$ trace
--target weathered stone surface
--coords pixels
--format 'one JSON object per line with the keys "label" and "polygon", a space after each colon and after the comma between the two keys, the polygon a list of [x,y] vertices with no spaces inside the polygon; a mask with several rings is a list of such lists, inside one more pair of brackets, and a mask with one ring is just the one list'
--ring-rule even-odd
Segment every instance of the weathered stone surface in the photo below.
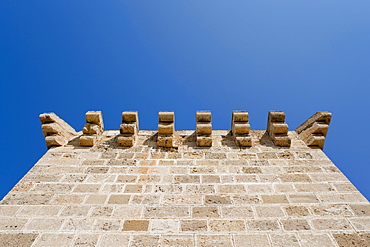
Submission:
{"label": "weathered stone surface", "polygon": [[0,233],[0,247],[7,247],[12,246],[27,247],[31,246],[36,238],[37,238],[38,234],[30,233],[20,233],[12,234],[10,233],[6,234]]}
{"label": "weathered stone surface", "polygon": [[[246,148],[236,147],[233,137],[228,130],[212,130],[211,147],[196,147],[197,135],[192,131],[173,131],[173,139],[176,147],[158,148],[157,131],[138,131],[134,123],[128,123],[123,130],[131,133],[137,131],[135,140],[130,147],[119,146],[116,139],[128,137],[117,131],[105,131],[96,138],[93,147],[81,148],[74,139],[64,146],[51,148],[0,203],[0,245],[8,242],[18,246],[151,246],[354,246],[368,246],[370,239],[369,203],[334,165],[320,149],[307,146],[294,130],[287,133],[292,140],[290,147],[281,147],[273,144],[264,131],[248,130],[253,146]],[[137,121],[135,112],[124,116],[124,121]],[[164,121],[172,121],[171,113],[158,117]],[[241,122],[247,120],[245,113],[234,117]],[[209,115],[205,114],[197,119],[211,121]],[[240,133],[248,129],[236,126],[235,132]],[[284,127],[277,125],[276,132],[285,132]],[[275,120],[283,120],[279,113]],[[89,137],[95,134],[85,134]]]}

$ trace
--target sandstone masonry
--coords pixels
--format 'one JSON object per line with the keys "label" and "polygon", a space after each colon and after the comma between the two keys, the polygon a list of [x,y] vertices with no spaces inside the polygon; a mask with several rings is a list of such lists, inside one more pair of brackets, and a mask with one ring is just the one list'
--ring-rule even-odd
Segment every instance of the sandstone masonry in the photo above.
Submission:
{"label": "sandstone masonry", "polygon": [[175,131],[174,112],[160,112],[158,116],[158,131],[139,130],[139,116],[137,112],[123,112],[120,130],[104,130],[102,112],[87,112],[86,124],[81,132],[77,132],[53,113],[40,114],[45,141],[49,149],[46,153],[0,203],[0,246],[224,246],[346,246],[370,246],[370,204],[328,158],[322,151],[331,117],[331,113],[319,112],[315,114],[294,131],[288,131],[284,112],[269,112],[267,130],[250,130],[248,113],[244,111],[234,111],[231,120],[231,130],[212,130],[211,112],[203,111],[196,114],[196,131]]}

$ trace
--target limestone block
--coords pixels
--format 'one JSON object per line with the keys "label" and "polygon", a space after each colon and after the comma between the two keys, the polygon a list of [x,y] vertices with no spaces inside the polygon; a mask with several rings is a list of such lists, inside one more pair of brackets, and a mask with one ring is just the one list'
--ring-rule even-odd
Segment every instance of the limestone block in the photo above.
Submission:
{"label": "limestone block", "polygon": [[102,133],[102,130],[100,126],[96,124],[90,123],[86,123],[84,127],[83,128],[83,134],[85,134],[98,135]]}
{"label": "limestone block", "polygon": [[61,136],[47,136],[46,135],[45,140],[47,147],[58,146],[62,146],[68,143],[68,140],[65,138]]}
{"label": "limestone block", "polygon": [[124,111],[126,112],[122,112],[122,122],[134,122],[138,124],[138,112],[136,111]]}
{"label": "limestone block", "polygon": [[55,113],[45,113],[39,115],[40,120],[42,124],[41,128],[46,142],[47,148],[49,148],[53,146],[62,146],[66,144],[73,138],[77,136],[77,132],[69,125],[64,121],[58,117]]}
{"label": "limestone block", "polygon": [[125,134],[129,134],[134,135],[137,129],[137,125],[134,123],[130,123],[126,124],[121,124],[120,127],[120,133]]}
{"label": "limestone block", "polygon": [[233,111],[232,114],[232,118],[231,131],[236,145],[242,147],[248,147],[252,146],[252,141],[250,135],[249,137],[250,127],[249,121],[248,123],[249,117],[248,112],[244,111]]}
{"label": "limestone block", "polygon": [[198,124],[197,125],[197,135],[211,135],[212,133],[212,124],[208,123],[200,123]]}
{"label": "limestone block", "polygon": [[104,128],[103,120],[101,111],[88,111],[85,116],[86,118],[86,123],[90,123],[98,125],[102,128]]}
{"label": "limestone block", "polygon": [[80,146],[89,147],[93,146],[95,144],[96,140],[96,136],[92,135],[85,135],[81,136],[79,140]]}
{"label": "limestone block", "polygon": [[138,116],[138,112],[136,111],[125,111],[123,112],[122,113],[122,123],[120,126],[120,135],[118,135],[117,139],[117,143],[122,146],[126,147],[130,147],[134,145],[138,134],[139,128]]}
{"label": "limestone block", "polygon": [[157,143],[158,146],[161,147],[173,147],[173,137],[163,136],[158,136]]}
{"label": "limestone block", "polygon": [[174,132],[174,124],[172,123],[159,123],[158,126],[158,134],[163,135],[172,135]]}
{"label": "limestone block", "polygon": [[212,117],[211,116],[211,112],[209,111],[197,111],[196,114],[196,122],[211,122]]}
{"label": "limestone block", "polygon": [[160,111],[158,114],[159,121],[162,122],[174,122],[174,112],[172,111]]}
{"label": "limestone block", "polygon": [[327,112],[316,112],[315,114],[298,127],[296,129],[297,134],[298,132],[298,137],[302,140],[309,146],[317,146],[322,149],[324,148],[325,139],[327,134],[332,115],[331,113]]}
{"label": "limestone block", "polygon": [[196,114],[196,142],[197,146],[202,147],[208,147],[212,146],[212,126],[211,119],[212,119],[210,111],[197,111]]}
{"label": "limestone block", "polygon": [[291,141],[287,134],[288,134],[288,125],[284,122],[285,120],[285,113],[281,111],[269,111],[268,116],[267,130],[266,131],[269,136],[274,144],[275,146],[279,146],[288,147],[291,145]]}
{"label": "limestone block", "polygon": [[197,146],[202,147],[208,147],[212,146],[212,139],[211,137],[203,136],[198,136],[197,139],[197,143],[196,141]]}
{"label": "limestone block", "polygon": [[135,141],[133,137],[132,136],[128,136],[120,135],[117,137],[117,143],[122,146],[126,147],[130,147],[134,145]]}

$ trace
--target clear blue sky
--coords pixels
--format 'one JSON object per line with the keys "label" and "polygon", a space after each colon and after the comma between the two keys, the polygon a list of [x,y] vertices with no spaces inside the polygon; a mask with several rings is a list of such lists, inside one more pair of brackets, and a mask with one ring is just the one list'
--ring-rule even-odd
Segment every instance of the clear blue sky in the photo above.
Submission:
{"label": "clear blue sky", "polygon": [[46,151],[38,117],[43,112],[55,112],[77,130],[81,130],[84,124],[84,113],[89,110],[102,110],[106,129],[118,129],[121,119],[120,113],[125,110],[139,110],[141,129],[157,129],[157,112],[161,110],[174,110],[176,115],[176,129],[195,129],[195,110],[210,109],[213,114],[213,125],[215,129],[229,129],[232,109],[249,110],[252,129],[265,129],[268,110],[280,110],[285,111],[290,129],[294,129],[315,112],[321,110],[333,112],[333,116],[324,151],[366,197],[370,199],[370,132],[368,128],[370,121],[369,107],[370,77],[370,1],[320,1],[316,0],[298,1],[254,1],[81,1],[20,1],[2,0],[0,4],[0,101],[1,117],[0,160],[1,164],[0,197],[1,199]]}

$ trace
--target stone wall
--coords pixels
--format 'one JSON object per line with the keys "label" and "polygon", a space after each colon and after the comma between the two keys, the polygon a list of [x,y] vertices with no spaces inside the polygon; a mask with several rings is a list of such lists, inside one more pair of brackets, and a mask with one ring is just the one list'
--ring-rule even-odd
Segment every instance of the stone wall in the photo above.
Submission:
{"label": "stone wall", "polygon": [[[56,134],[52,131],[47,132],[49,150],[0,203],[0,246],[226,246],[370,246],[370,204],[328,158],[322,151],[325,123],[317,116],[301,126],[300,131],[287,131],[280,113],[271,112],[268,131],[249,130],[248,117],[234,115],[232,122],[232,131],[211,130],[209,116],[201,116],[196,121],[207,120],[195,131],[173,131],[172,113],[161,114],[159,123],[164,130],[160,132],[139,130],[137,113],[124,113],[120,131],[103,131],[101,125],[90,121],[83,133],[79,132],[60,142],[50,141]],[[207,143],[206,147],[198,147],[196,143]],[[80,136],[89,141],[81,143]],[[133,143],[124,147],[121,143]]]}

